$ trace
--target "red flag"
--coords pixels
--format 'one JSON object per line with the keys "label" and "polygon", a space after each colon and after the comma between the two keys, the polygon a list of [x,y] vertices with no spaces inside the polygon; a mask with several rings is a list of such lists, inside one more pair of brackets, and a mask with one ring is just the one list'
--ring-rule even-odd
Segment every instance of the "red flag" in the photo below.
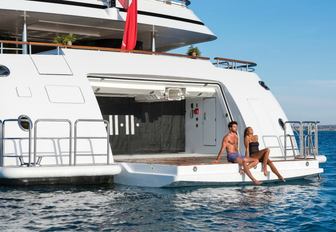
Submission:
{"label": "red flag", "polygon": [[124,9],[128,9],[129,3],[129,1],[127,0],[119,0],[119,2],[122,6]]}
{"label": "red flag", "polygon": [[126,50],[132,50],[135,48],[137,40],[137,0],[132,0],[132,1],[127,10],[127,16],[126,20],[124,33],[123,38],[122,45],[121,49]]}

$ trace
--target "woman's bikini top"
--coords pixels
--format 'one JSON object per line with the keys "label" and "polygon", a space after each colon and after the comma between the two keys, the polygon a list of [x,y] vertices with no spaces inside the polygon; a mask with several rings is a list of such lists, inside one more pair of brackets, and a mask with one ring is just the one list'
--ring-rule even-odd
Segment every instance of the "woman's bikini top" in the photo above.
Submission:
{"label": "woman's bikini top", "polygon": [[249,151],[250,155],[255,153],[259,152],[259,142],[250,142],[249,145]]}

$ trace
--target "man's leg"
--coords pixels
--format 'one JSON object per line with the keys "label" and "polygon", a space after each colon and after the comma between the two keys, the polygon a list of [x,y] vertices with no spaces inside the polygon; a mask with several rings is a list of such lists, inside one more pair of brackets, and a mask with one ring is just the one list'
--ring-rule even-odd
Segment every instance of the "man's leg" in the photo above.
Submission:
{"label": "man's leg", "polygon": [[243,158],[238,157],[235,161],[237,163],[243,166],[243,170],[247,175],[254,183],[254,184],[259,185],[263,182],[261,182],[259,181],[254,178],[250,171],[246,162]]}

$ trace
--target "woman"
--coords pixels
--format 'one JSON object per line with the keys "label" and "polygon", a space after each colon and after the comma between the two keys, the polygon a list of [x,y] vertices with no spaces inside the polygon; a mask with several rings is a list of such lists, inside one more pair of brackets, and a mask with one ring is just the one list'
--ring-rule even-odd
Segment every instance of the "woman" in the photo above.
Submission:
{"label": "woman", "polygon": [[269,159],[270,149],[268,148],[264,148],[266,149],[259,150],[259,147],[258,136],[253,134],[253,130],[251,127],[247,127],[244,132],[245,155],[245,157],[249,157],[258,159],[259,161],[263,163],[263,172],[266,177],[267,175],[267,165],[269,165],[273,173],[277,175],[279,179],[285,182],[285,180],[278,171],[271,160]]}

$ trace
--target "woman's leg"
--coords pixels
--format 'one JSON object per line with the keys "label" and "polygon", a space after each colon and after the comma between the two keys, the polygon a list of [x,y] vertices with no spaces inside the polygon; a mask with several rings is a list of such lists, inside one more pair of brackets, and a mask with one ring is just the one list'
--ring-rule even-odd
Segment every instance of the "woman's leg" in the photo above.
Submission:
{"label": "woman's leg", "polygon": [[263,157],[262,155],[263,161],[263,171],[265,176],[267,176],[267,166],[269,158],[270,150],[269,148],[266,148],[260,151],[261,153],[262,151]]}
{"label": "woman's leg", "polygon": [[258,160],[262,160],[263,164],[262,167],[263,165],[263,172],[266,177],[267,175],[267,161],[269,156],[269,152],[270,152],[268,148],[267,148],[265,149],[264,149],[252,154],[252,157]]}
{"label": "woman's leg", "polygon": [[238,162],[238,164],[243,166],[243,170],[247,175],[254,183],[254,184],[259,185],[263,182],[261,182],[259,181],[254,178],[249,169],[247,164],[247,160],[252,158],[242,158],[238,157],[235,161],[237,164]]}
{"label": "woman's leg", "polygon": [[285,180],[282,176],[278,171],[274,164],[273,163],[269,158],[268,161],[269,162],[267,162],[271,169],[273,173],[277,175],[278,178],[284,182],[285,182]]}
{"label": "woman's leg", "polygon": [[[254,158],[246,158],[245,156],[244,160],[247,164],[247,168],[249,169],[253,168],[258,165],[259,161],[258,159]],[[244,173],[243,166],[241,165],[239,165],[239,170],[240,174],[243,174]]]}
{"label": "woman's leg", "polygon": [[247,166],[249,169],[253,168],[258,165],[259,161],[259,159],[253,158],[245,158],[246,160],[247,163],[248,161],[248,166]]}

